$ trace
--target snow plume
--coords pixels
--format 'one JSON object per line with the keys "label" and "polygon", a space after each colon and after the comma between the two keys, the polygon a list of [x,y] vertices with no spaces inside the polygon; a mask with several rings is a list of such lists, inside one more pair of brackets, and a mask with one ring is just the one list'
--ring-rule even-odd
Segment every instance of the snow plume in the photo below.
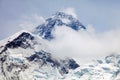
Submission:
{"label": "snow plume", "polygon": [[74,18],[77,18],[77,16],[74,8],[68,7],[70,8],[66,8],[60,11],[67,13],[66,14],[72,15]]}
{"label": "snow plume", "polygon": [[57,27],[56,25],[56,29],[53,32],[54,37],[55,35],[55,39],[51,40],[49,43],[49,47],[51,51],[52,54],[53,52],[56,56],[63,57],[72,57],[81,59],[81,61],[87,59],[96,58],[108,55],[114,53],[119,53],[120,51],[120,29],[107,31],[103,33],[98,34],[96,33],[95,32],[94,28],[88,28],[88,30],[86,31],[80,31],[82,30],[78,31],[78,32],[68,27],[64,26],[60,27],[59,26]]}

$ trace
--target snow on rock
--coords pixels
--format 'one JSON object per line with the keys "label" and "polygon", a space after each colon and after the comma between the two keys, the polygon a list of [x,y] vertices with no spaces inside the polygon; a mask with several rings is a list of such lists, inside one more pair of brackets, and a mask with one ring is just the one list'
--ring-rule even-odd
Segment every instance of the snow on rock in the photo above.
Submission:
{"label": "snow on rock", "polygon": [[[50,80],[54,79],[58,79],[58,78],[60,75],[60,79],[64,75],[69,73],[69,70],[73,70],[79,67],[79,66],[74,60],[70,58],[62,59],[55,58],[54,55],[45,51],[49,51],[46,48],[47,46],[44,39],[41,38],[27,31],[20,31],[11,37],[7,38],[5,43],[4,41],[4,43],[3,47],[0,47],[0,79],[3,80],[38,80],[48,80],[48,77]],[[56,77],[57,75],[58,77]]]}
{"label": "snow on rock", "polygon": [[52,35],[52,31],[54,31],[56,26],[60,26],[58,27],[65,26],[71,28],[76,31],[83,29],[87,29],[86,28],[83,24],[82,26],[82,22],[81,24],[78,19],[74,18],[75,17],[69,14],[67,14],[63,12],[58,12],[56,13],[51,17],[47,19],[46,20],[45,22],[37,27],[32,31],[33,33],[38,35],[41,36],[42,36],[42,38],[49,40],[53,39],[55,37]]}

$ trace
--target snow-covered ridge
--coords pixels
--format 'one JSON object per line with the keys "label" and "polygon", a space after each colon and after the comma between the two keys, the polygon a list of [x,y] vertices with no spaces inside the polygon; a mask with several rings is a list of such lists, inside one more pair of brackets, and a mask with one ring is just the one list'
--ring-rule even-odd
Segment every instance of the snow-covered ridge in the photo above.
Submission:
{"label": "snow-covered ridge", "polygon": [[[58,70],[58,74],[62,75],[70,73],[69,72],[69,70],[73,70],[79,67],[79,66],[72,58],[62,59],[54,58],[56,57],[52,54],[48,52],[45,51],[47,51],[46,47],[46,43],[44,43],[44,39],[43,41],[40,37],[33,34],[27,31],[25,31],[23,30],[8,38],[7,39],[5,44],[0,47],[0,64],[1,69],[0,74],[1,74],[0,79],[2,80],[6,79],[4,80],[25,80],[26,77],[23,75],[21,74],[25,74],[25,75],[29,73],[32,74],[32,78],[28,78],[31,80],[36,79],[35,74],[33,74],[34,71],[36,74],[36,70],[38,70],[38,71],[45,67],[48,69],[51,67],[51,69],[56,69],[57,72]],[[33,72],[30,72],[31,70]],[[28,71],[29,69],[30,71]]]}

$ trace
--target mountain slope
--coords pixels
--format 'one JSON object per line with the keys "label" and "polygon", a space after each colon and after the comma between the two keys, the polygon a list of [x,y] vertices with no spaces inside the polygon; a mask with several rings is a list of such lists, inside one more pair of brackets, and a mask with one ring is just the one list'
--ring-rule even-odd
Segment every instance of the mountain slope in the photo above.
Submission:
{"label": "mountain slope", "polygon": [[[27,80],[25,79],[33,80],[37,78],[33,76],[36,76],[37,69],[38,71],[45,68],[45,69],[49,70],[51,68],[53,71],[55,68],[59,75],[61,75],[68,74],[69,70],[73,70],[80,66],[74,61],[74,60],[70,58],[62,59],[58,59],[54,57],[55,56],[48,52],[46,52],[44,51],[46,46],[44,45],[44,41],[38,37],[29,32],[21,31],[17,36],[13,37],[13,40],[11,37],[11,41],[8,40],[7,42],[2,48],[0,52],[0,70],[1,74],[0,79],[3,80]],[[32,77],[30,78],[28,73],[30,73]],[[51,71],[46,71],[47,74],[51,73],[49,72]],[[28,76],[25,76],[26,75]]]}

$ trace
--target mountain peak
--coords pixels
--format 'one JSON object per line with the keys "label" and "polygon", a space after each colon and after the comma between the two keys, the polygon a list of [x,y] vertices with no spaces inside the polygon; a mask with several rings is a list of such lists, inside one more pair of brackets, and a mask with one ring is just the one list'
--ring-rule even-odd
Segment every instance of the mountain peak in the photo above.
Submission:
{"label": "mountain peak", "polygon": [[30,33],[26,32],[22,32],[21,34],[12,41],[11,41],[7,44],[6,45],[7,47],[12,48],[20,47],[20,46],[24,48],[29,47],[31,45],[29,44],[28,44],[27,40],[33,40],[34,38]]}
{"label": "mountain peak", "polygon": [[86,28],[78,19],[71,15],[61,11],[56,12],[53,16],[49,17],[51,18],[46,19],[45,23],[42,24],[35,28],[36,29],[32,32],[39,35],[43,37],[42,38],[49,40],[53,39],[54,37],[52,34],[53,29],[54,31],[55,26],[60,26],[58,27],[64,26],[68,27],[76,31],[80,30],[81,29],[86,29]]}

